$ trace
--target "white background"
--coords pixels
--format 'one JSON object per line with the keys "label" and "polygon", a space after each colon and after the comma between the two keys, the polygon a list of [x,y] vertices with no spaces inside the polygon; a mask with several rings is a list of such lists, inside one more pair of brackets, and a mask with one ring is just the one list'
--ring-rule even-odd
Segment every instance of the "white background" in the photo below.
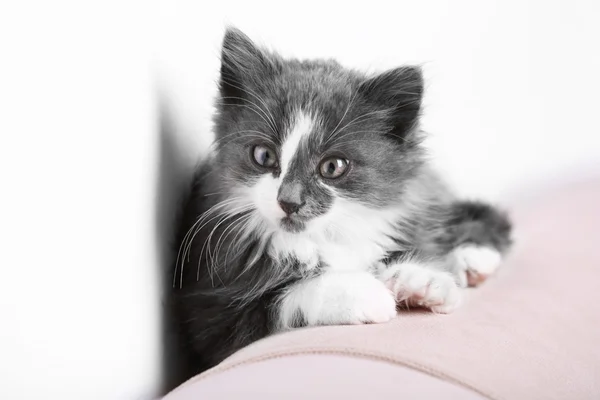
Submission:
{"label": "white background", "polygon": [[[225,24],[232,24],[286,56],[336,58],[345,65],[374,72],[406,63],[423,63],[428,81],[424,125],[429,132],[432,157],[460,192],[496,200],[511,194],[524,195],[532,184],[566,175],[578,177],[600,171],[600,124],[598,116],[600,89],[600,3],[596,1],[395,1],[386,3],[371,0],[358,2],[207,2],[193,1],[14,2],[0,7],[0,398],[124,399],[147,398],[156,393],[159,358],[159,289],[155,217],[160,153],[155,108],[155,73],[171,102],[178,124],[176,171],[188,171],[210,138],[210,111],[217,77],[219,46]],[[165,207],[172,207],[173,193]]]}

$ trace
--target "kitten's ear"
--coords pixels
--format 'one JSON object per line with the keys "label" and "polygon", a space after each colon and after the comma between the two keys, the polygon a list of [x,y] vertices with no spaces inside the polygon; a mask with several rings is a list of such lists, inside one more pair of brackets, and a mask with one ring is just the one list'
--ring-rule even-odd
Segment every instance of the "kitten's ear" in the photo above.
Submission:
{"label": "kitten's ear", "polygon": [[423,92],[423,79],[420,67],[402,67],[390,70],[368,79],[360,84],[359,90],[368,101],[386,110],[389,110],[390,122],[393,128],[389,133],[397,138],[404,139],[407,134],[410,133],[417,124],[420,110]]}
{"label": "kitten's ear", "polygon": [[256,82],[263,80],[266,75],[275,73],[277,65],[273,57],[256,46],[246,35],[236,28],[228,28],[225,34],[222,46],[220,87],[222,96],[243,97],[244,87],[251,85]]}

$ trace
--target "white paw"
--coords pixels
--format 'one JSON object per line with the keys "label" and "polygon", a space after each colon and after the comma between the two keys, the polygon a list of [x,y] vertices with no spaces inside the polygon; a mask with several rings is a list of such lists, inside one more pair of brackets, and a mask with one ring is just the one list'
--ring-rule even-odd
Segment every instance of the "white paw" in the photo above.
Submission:
{"label": "white paw", "polygon": [[285,324],[286,315],[289,315],[291,310],[300,309],[308,325],[360,324],[367,323],[384,323],[396,317],[396,301],[389,289],[384,284],[369,273],[355,272],[345,272],[343,273],[327,273],[308,283],[303,284],[304,287],[289,293],[283,301],[282,306],[282,315]]}
{"label": "white paw", "polygon": [[498,251],[490,247],[482,246],[467,245],[458,248],[453,252],[456,259],[458,268],[458,274],[461,286],[476,286],[484,282],[489,276],[493,274],[500,265],[502,261],[502,256]]}
{"label": "white paw", "polygon": [[398,303],[404,302],[408,305],[426,307],[437,313],[449,313],[453,311],[460,305],[461,297],[460,289],[457,286],[452,276],[448,272],[436,270],[426,266],[410,263],[392,265],[389,267],[393,274],[391,278],[386,281],[388,286],[396,296]]}

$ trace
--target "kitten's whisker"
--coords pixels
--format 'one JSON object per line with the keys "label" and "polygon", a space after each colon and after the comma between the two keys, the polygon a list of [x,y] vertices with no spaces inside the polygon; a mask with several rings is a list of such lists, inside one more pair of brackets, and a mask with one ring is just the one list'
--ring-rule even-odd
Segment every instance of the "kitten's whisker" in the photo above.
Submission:
{"label": "kitten's whisker", "polygon": [[[178,250],[177,257],[175,265],[175,269],[173,275],[173,287],[175,287],[178,268],[179,264],[180,256],[182,254],[182,250],[187,242],[188,237],[190,236],[192,231],[200,222],[199,218],[188,230],[186,233]],[[183,264],[182,267],[183,269]],[[181,286],[181,281],[180,284]]]}
{"label": "kitten's whisker", "polygon": [[[220,214],[216,217],[223,216],[219,221],[213,228],[202,246],[198,261],[198,268],[199,270],[203,254],[205,249],[207,249],[207,255],[206,259],[207,263],[207,267],[211,281],[214,287],[214,283],[209,262],[208,261],[208,255],[210,251],[209,247],[211,238],[213,234],[220,224],[227,219],[235,216],[238,212],[238,210],[243,211],[251,207],[252,206],[247,205],[241,206],[236,209],[228,211],[225,215],[225,212]],[[199,271],[197,274],[199,280]]]}
{"label": "kitten's whisker", "polygon": [[[186,253],[188,254],[188,263],[189,261],[189,251],[191,247],[193,241],[196,235],[207,225],[214,220],[228,213],[228,210],[220,210],[220,212],[208,220],[204,221],[204,222],[201,226],[197,227],[186,249],[186,252],[184,252],[184,258]],[[231,203],[223,205],[225,208],[226,206],[232,204]]]}
{"label": "kitten's whisker", "polygon": [[[214,273],[224,286],[223,282],[218,274],[218,255],[220,250],[214,252],[214,253],[210,251],[210,242],[213,234],[216,229],[214,229],[209,236],[209,237],[203,246],[206,245],[207,252],[206,256],[207,268],[209,275],[211,279],[211,283],[214,287],[214,283],[211,271]],[[197,279],[199,279],[200,262],[202,254],[201,252],[198,265]],[[240,217],[228,226],[228,228],[232,226],[230,225],[239,221]],[[226,217],[224,220],[220,221],[219,226],[222,222],[230,217]],[[217,257],[217,263],[215,263],[215,257]],[[221,236],[224,234],[222,232]],[[210,257],[210,262],[208,260]],[[218,241],[217,244],[218,247]]]}
{"label": "kitten's whisker", "polygon": [[[235,229],[240,227],[250,216],[249,213],[241,216],[229,225],[223,232],[219,238],[215,247],[216,248],[215,252],[218,258],[218,255],[222,250],[222,246],[226,244],[225,243],[227,238]],[[228,250],[222,266],[226,269],[227,261],[227,255],[229,251],[233,244],[231,241],[228,246]]]}
{"label": "kitten's whisker", "polygon": [[212,144],[212,146],[218,145],[217,146],[221,145],[224,140],[229,137],[240,134],[245,133],[252,133],[257,134],[257,136],[269,142],[270,143],[275,144],[269,135],[263,132],[254,130],[242,130],[240,131],[232,132],[222,137],[215,140]]}
{"label": "kitten's whisker", "polygon": [[220,99],[239,100],[244,101],[255,107],[256,109],[262,113],[264,117],[268,119],[269,125],[271,127],[273,127],[274,125],[270,124],[275,122],[271,121],[268,114],[267,114],[265,110],[254,102],[251,101],[245,98],[236,96],[223,96],[225,97],[220,97]]}
{"label": "kitten's whisker", "polygon": [[220,192],[215,192],[204,194],[203,193],[202,197],[206,197],[222,194],[226,194],[230,192],[224,191],[218,191]]}
{"label": "kitten's whisker", "polygon": [[[345,145],[351,144],[354,143],[358,143],[362,142],[367,143],[373,143],[373,141],[369,139],[351,139],[353,140],[349,140],[342,143],[337,143],[329,147],[330,151],[332,149],[337,149]],[[403,138],[399,138],[405,141],[407,141],[407,140]]]}
{"label": "kitten's whisker", "polygon": [[226,106],[241,107],[246,108],[252,111],[258,115],[267,125],[273,132],[275,134],[276,132],[269,121],[264,116],[251,106],[244,104],[229,103],[223,102],[219,102],[217,103]]}
{"label": "kitten's whisker", "polygon": [[354,94],[349,102],[345,111],[338,123],[332,131],[327,137],[326,139],[326,143],[335,135],[336,135],[337,130],[346,116],[352,104],[358,93],[358,89]]}
{"label": "kitten's whisker", "polygon": [[[217,242],[215,253],[219,253],[224,243],[227,238],[234,230],[238,228],[246,221],[251,218],[252,214],[251,214],[255,207],[251,207],[251,208],[238,214],[243,214],[235,221],[235,225],[231,225],[223,232],[221,236]],[[223,236],[229,229],[229,233],[223,237]],[[221,246],[219,246],[219,242],[222,240]],[[235,235],[234,238],[235,240]]]}
{"label": "kitten's whisker", "polygon": [[[249,225],[253,217],[252,213],[249,213],[244,219],[245,222],[238,228],[238,231],[234,237],[229,247],[225,256],[225,262],[224,260],[225,265],[227,264],[228,256],[231,249],[236,247],[237,246],[237,242],[236,242],[240,234],[240,233],[245,232],[245,230]],[[235,254],[236,258],[239,254],[239,252]]]}
{"label": "kitten's whisker", "polygon": [[[363,121],[365,118],[375,114],[385,114],[390,111],[395,109],[394,108],[391,108],[387,109],[377,110],[365,113],[355,118],[338,130],[338,133],[342,131],[353,124]],[[334,136],[333,136],[327,140],[329,140],[336,136]]]}
{"label": "kitten's whisker", "polygon": [[[235,201],[242,200],[240,197],[234,197],[236,198],[227,199],[220,202],[216,204],[210,208],[199,217],[198,222],[202,222],[207,218],[214,212],[235,202]],[[206,224],[203,224],[195,230],[194,235],[202,228]],[[185,251],[184,253],[184,259],[185,257]]]}
{"label": "kitten's whisker", "polygon": [[[227,84],[252,96],[256,99],[263,104],[264,108],[263,110],[269,115],[272,122],[272,128],[276,134],[276,124],[275,119],[271,113],[269,112],[269,108],[265,101],[253,91],[249,89],[241,87],[242,83],[232,78],[229,78],[225,80]],[[238,86],[231,83],[233,82],[241,86]]]}
{"label": "kitten's whisker", "polygon": [[[365,130],[363,131],[349,131],[341,135],[336,137],[335,140],[331,141],[332,142],[328,144],[332,149],[334,145],[338,145],[342,140],[343,139],[351,135],[356,134],[377,134],[384,135],[388,133],[388,131],[381,131]],[[356,140],[369,141],[368,139],[367,139],[358,139]],[[343,142],[345,143],[349,143],[353,141],[354,139],[349,141]]]}
{"label": "kitten's whisker", "polygon": [[232,142],[233,142],[237,140],[246,140],[246,142],[245,144],[251,143],[253,141],[248,139],[252,138],[256,138],[261,139],[261,140],[270,144],[274,147],[278,146],[271,140],[263,137],[258,135],[245,135],[242,137],[238,138],[234,138],[229,141]]}
{"label": "kitten's whisker", "polygon": [[248,261],[239,275],[238,278],[244,275],[247,271],[251,269],[260,258],[260,255],[264,253],[265,248],[269,242],[270,238],[268,237],[264,237],[258,241],[256,250],[252,259]]}
{"label": "kitten's whisker", "polygon": [[[182,260],[180,272],[180,288],[182,287],[183,273],[185,261],[186,253],[189,253],[191,246],[196,235],[203,226],[198,227],[198,224],[202,223],[206,216],[207,216],[215,210],[225,205],[232,200],[227,200],[219,203],[212,207],[208,210],[199,216],[197,220],[188,231],[185,236],[180,247],[180,251],[178,251],[178,255],[176,263],[175,274],[176,275],[177,268],[181,246],[183,246],[184,250],[182,256]],[[193,228],[193,233],[190,238],[188,243],[188,238],[190,237],[190,233]]]}
{"label": "kitten's whisker", "polygon": [[270,129],[275,133],[276,133],[276,126],[275,121],[271,119],[270,114],[269,114],[257,104],[247,99],[241,97],[229,96],[225,96],[220,99],[237,100],[245,101],[248,103],[255,107],[256,107],[257,110],[261,112]]}
{"label": "kitten's whisker", "polygon": [[[234,198],[225,200],[218,203],[213,206],[208,210],[199,216],[197,221],[192,226],[185,235],[179,250],[174,273],[174,281],[177,274],[177,271],[181,254],[180,281],[180,288],[182,288],[183,277],[186,254],[187,253],[189,258],[189,253],[195,237],[205,224],[198,226],[207,217],[213,212],[222,207],[225,207],[235,201],[242,200],[239,196]],[[193,233],[190,239],[190,233],[193,229]],[[181,250],[182,246],[184,248],[182,255]]]}
{"label": "kitten's whisker", "polygon": [[[213,228],[210,233],[208,237],[207,256],[211,259],[211,263],[214,268],[214,256],[217,255],[218,257],[218,253],[210,251],[212,250],[210,245],[213,235],[217,230],[220,225],[227,220],[239,214],[247,211],[253,208],[251,205],[247,205],[234,210],[233,210],[222,218]],[[215,251],[218,249],[215,247]],[[217,244],[218,246],[218,241]]]}

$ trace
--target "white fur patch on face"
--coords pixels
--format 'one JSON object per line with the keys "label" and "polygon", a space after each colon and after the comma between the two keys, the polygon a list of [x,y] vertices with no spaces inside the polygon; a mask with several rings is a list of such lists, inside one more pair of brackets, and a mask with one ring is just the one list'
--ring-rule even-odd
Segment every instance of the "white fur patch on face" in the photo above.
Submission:
{"label": "white fur patch on face", "polygon": [[313,129],[315,124],[313,119],[309,115],[302,111],[298,111],[295,115],[292,121],[291,129],[286,137],[281,149],[281,155],[280,160],[281,172],[280,176],[282,180],[286,175],[289,169],[291,161],[298,150],[303,138],[309,135]]}
{"label": "white fur patch on face", "polygon": [[293,117],[290,130],[281,148],[281,155],[280,159],[281,173],[277,178],[270,173],[265,174],[250,188],[249,193],[251,200],[254,204],[260,215],[262,215],[270,227],[274,231],[278,231],[280,220],[286,216],[279,206],[277,200],[278,191],[282,181],[288,170],[292,159],[297,152],[303,138],[310,134],[314,126],[314,120],[307,114],[299,110]]}
{"label": "white fur patch on face", "polygon": [[269,225],[275,228],[277,227],[281,218],[285,217],[285,214],[279,206],[277,202],[277,194],[280,184],[280,180],[271,174],[264,174],[257,182],[254,186],[250,188],[250,194],[251,200],[260,214],[262,215]]}

